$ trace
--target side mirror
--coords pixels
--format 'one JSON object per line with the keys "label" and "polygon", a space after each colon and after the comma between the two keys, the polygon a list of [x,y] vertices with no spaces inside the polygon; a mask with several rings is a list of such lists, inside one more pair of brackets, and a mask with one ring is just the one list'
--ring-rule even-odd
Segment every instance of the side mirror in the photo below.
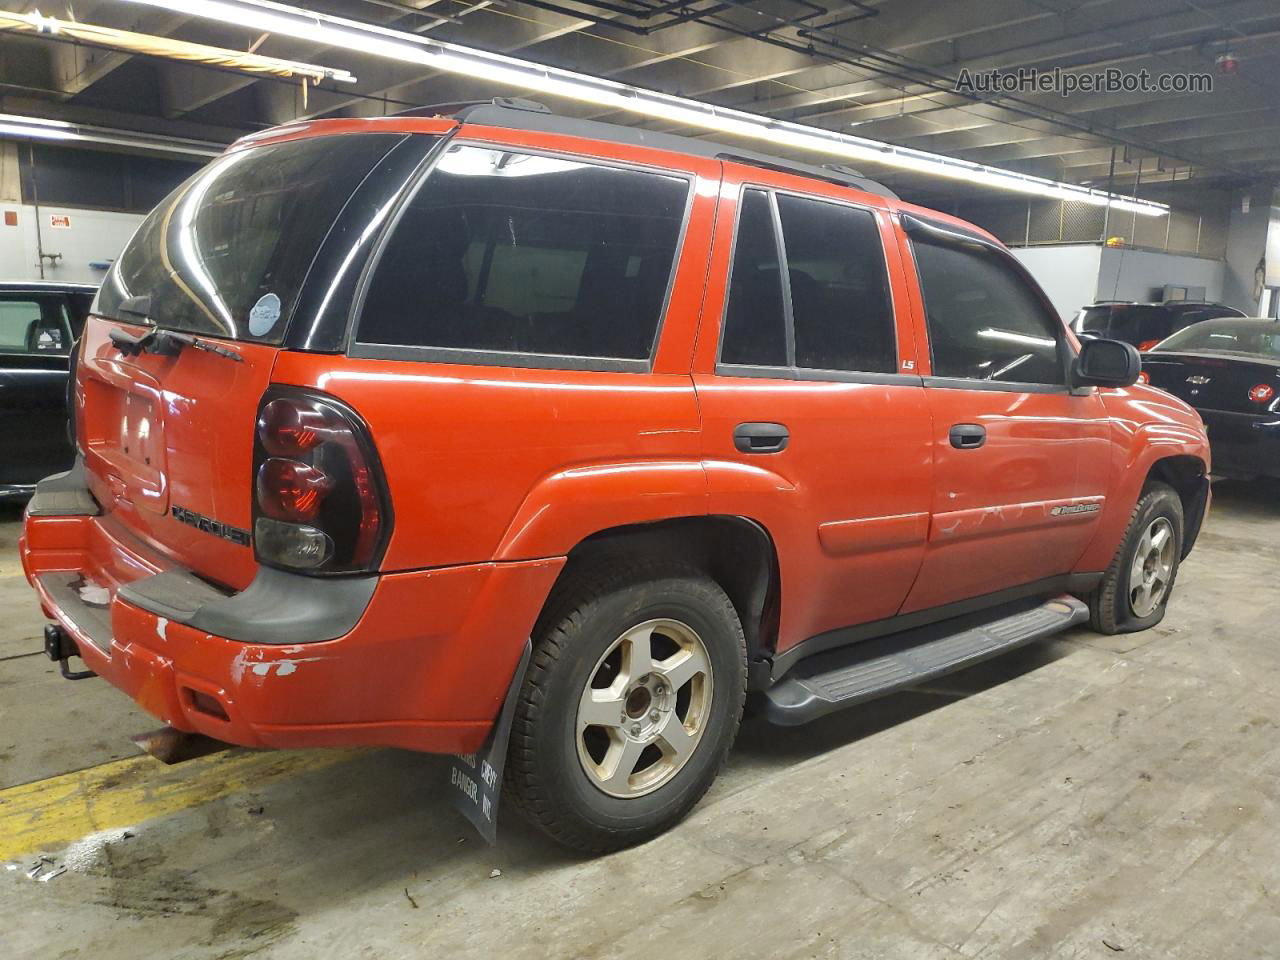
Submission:
{"label": "side mirror", "polygon": [[1133,385],[1138,381],[1141,368],[1141,360],[1138,350],[1132,345],[1121,341],[1105,339],[1089,339],[1082,342],[1080,351],[1073,365],[1073,386],[1091,385],[1109,387],[1124,387]]}

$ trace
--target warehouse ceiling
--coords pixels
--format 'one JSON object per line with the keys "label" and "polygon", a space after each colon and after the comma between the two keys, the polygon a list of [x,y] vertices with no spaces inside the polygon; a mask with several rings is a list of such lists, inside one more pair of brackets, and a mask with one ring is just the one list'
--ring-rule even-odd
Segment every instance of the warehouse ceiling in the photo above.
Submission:
{"label": "warehouse ceiling", "polygon": [[[1166,198],[1193,185],[1268,182],[1280,174],[1280,5],[1274,0],[994,0],[940,3],[935,0],[771,0],[749,3],[735,0],[331,0],[306,7],[741,109],[1057,179]],[[0,111],[221,141],[300,117],[385,114],[413,106],[516,94],[518,90],[278,36],[254,36],[247,30],[119,0],[71,1],[49,15],[344,69],[359,77],[357,84],[324,83],[306,90],[297,82],[34,37],[0,35]],[[1057,67],[1073,75],[1114,68],[1130,73],[1213,75],[1211,93],[988,93],[956,90],[962,72]],[[957,185],[871,169],[912,199],[932,202]],[[657,122],[566,102],[548,102],[559,112],[655,127]],[[0,0],[0,8],[19,13],[36,9],[31,2]]]}

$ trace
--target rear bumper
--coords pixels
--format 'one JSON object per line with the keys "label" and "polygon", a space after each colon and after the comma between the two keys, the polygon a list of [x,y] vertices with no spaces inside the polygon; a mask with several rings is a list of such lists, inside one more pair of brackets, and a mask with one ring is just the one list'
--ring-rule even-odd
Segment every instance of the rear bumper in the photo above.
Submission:
{"label": "rear bumper", "polygon": [[[44,609],[74,639],[87,666],[168,725],[250,747],[386,745],[432,752],[472,752],[481,745],[500,707],[530,631],[564,559],[479,564],[377,576],[368,583],[368,600],[332,639],[317,626],[314,642],[296,630],[300,618],[277,613],[314,607],[308,600],[338,584],[285,574],[254,598],[256,584],[240,594],[225,594],[203,584],[204,599],[172,587],[195,579],[150,555],[108,516],[36,514],[29,509],[19,548],[24,570]],[[290,589],[307,593],[291,609]],[[209,710],[210,697],[225,715]],[[216,633],[209,624],[227,625]]]}
{"label": "rear bumper", "polygon": [[1209,435],[1213,459],[1213,473],[1225,475],[1257,475],[1280,477],[1280,414],[1263,414],[1237,413],[1209,410],[1199,410]]}

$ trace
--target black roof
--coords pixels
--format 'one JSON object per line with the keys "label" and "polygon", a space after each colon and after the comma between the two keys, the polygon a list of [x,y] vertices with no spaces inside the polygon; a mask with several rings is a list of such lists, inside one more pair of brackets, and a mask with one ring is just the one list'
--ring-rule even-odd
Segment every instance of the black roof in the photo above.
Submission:
{"label": "black roof", "polygon": [[443,104],[404,111],[397,115],[452,115],[460,122],[580,137],[737,162],[838,184],[890,199],[899,199],[895,193],[880,183],[842,166],[818,166],[695,138],[599,121],[578,119],[556,115],[540,103],[521,99],[496,98],[478,103]]}
{"label": "black roof", "polygon": [[1176,308],[1185,307],[1194,309],[1213,308],[1219,308],[1233,310],[1238,309],[1226,304],[1214,301],[1186,300],[1168,300],[1160,302],[1146,302],[1115,300],[1100,300],[1086,306],[1085,310],[1097,307],[1133,307],[1156,308]]}
{"label": "black roof", "polygon": [[9,292],[77,292],[94,293],[98,288],[98,284],[64,281],[10,281],[0,280],[0,291]]}

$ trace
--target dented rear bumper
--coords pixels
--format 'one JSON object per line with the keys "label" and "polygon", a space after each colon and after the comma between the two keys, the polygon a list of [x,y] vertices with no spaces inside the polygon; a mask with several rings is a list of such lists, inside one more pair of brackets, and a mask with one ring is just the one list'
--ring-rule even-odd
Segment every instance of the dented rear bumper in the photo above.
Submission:
{"label": "dented rear bumper", "polygon": [[539,609],[564,559],[479,564],[342,579],[309,578],[263,568],[246,591],[222,591],[165,561],[78,494],[74,471],[56,478],[33,498],[19,546],[23,567],[45,610],[75,641],[87,666],[170,726],[247,746],[278,747],[385,745],[435,752],[471,752],[481,745],[497,713]]}

